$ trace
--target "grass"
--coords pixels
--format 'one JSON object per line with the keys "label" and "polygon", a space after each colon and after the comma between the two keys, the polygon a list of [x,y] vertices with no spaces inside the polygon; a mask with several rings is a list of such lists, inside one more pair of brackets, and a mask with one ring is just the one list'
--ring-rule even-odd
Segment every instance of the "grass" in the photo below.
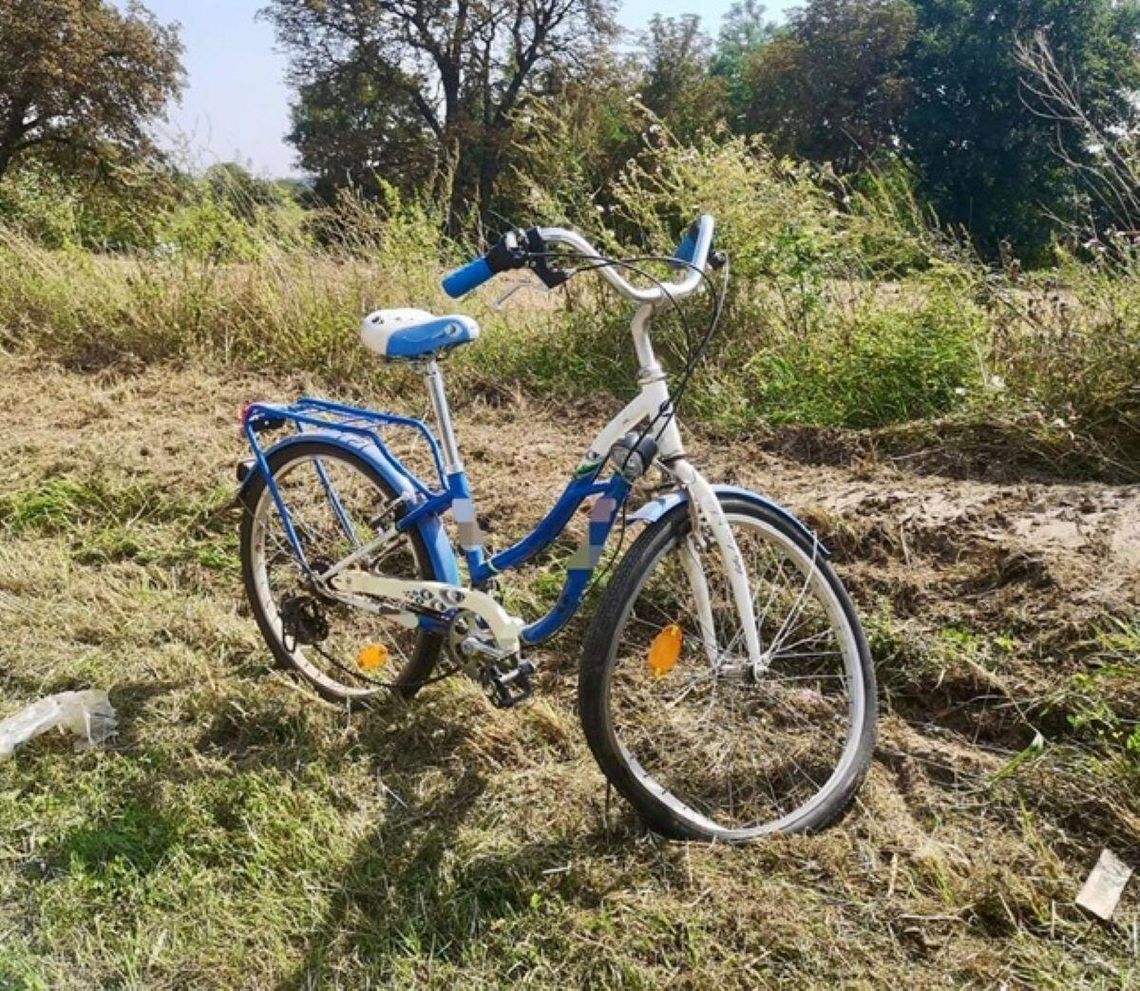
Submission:
{"label": "grass", "polygon": [[35,488],[0,494],[0,515],[4,520],[4,529],[14,535],[35,532],[66,535],[72,558],[83,565],[131,559],[140,563],[173,566],[193,559],[205,567],[231,571],[238,563],[236,539],[223,514],[233,500],[233,492],[227,486],[217,486],[201,498],[182,500],[172,497],[154,485],[129,483],[121,488],[108,488],[106,477],[86,480],[65,476],[48,478]]}
{"label": "grass", "polygon": [[[884,697],[881,748],[852,817],[823,836],[778,839],[741,850],[661,843],[607,792],[576,724],[574,685],[580,621],[542,656],[539,700],[515,713],[492,712],[472,684],[448,680],[408,707],[393,702],[349,719],[274,671],[240,598],[230,477],[242,450],[235,413],[247,400],[316,391],[414,411],[423,400],[411,374],[375,364],[352,330],[373,305],[449,306],[435,285],[442,258],[458,256],[425,215],[394,205],[384,217],[351,204],[341,243],[317,245],[294,214],[269,230],[241,226],[209,201],[167,219],[177,250],[105,256],[0,232],[0,388],[10,454],[0,469],[0,716],[50,691],[107,687],[123,721],[115,744],[81,755],[49,735],[0,766],[0,988],[623,987],[903,986],[1132,987],[1139,975],[1135,884],[1112,924],[1090,923],[1071,900],[1104,844],[1135,862],[1140,853],[1137,759],[1137,599],[1117,577],[1131,571],[1135,493],[1061,478],[1134,478],[1137,469],[1135,269],[1067,263],[1049,277],[991,279],[958,247],[866,200],[840,212],[819,179],[732,144],[635,167],[617,191],[616,222],[644,231],[659,250],[698,201],[716,214],[737,275],[724,327],[695,383],[685,423],[710,474],[773,492],[820,528],[865,615]],[[496,542],[521,533],[557,494],[591,432],[633,382],[625,316],[611,298],[576,282],[560,303],[530,294],[504,314],[483,295],[461,306],[481,319],[484,338],[448,363],[465,452]],[[509,603],[534,613],[558,591],[561,561],[550,557],[507,591]],[[684,358],[683,334],[666,324],[656,340],[672,369]],[[1077,544],[1048,536],[1078,513]]]}
{"label": "grass", "polygon": [[[575,631],[542,655],[539,700],[515,713],[494,712],[467,681],[445,681],[408,706],[394,702],[350,718],[274,672],[241,601],[223,485],[241,451],[232,414],[247,394],[287,393],[303,385],[172,366],[86,375],[4,358],[3,397],[40,396],[36,404],[10,404],[9,443],[21,454],[5,464],[0,511],[0,665],[5,713],[47,692],[92,685],[109,689],[123,729],[112,746],[76,754],[62,738],[43,736],[0,767],[0,988],[622,987],[905,986],[1128,987],[1137,979],[1135,890],[1112,925],[1091,924],[1071,900],[1103,842],[1132,858],[1140,849],[1135,782],[1117,738],[1057,717],[1043,751],[1007,769],[1032,732],[1010,702],[1031,691],[1069,715],[1112,699],[1118,722],[1138,717],[1130,687],[1136,627],[1105,624],[1100,639],[1074,639],[1044,662],[1024,650],[1033,633],[1011,632],[1021,599],[994,617],[949,591],[990,564],[972,551],[949,565],[932,539],[912,532],[906,552],[933,590],[929,605],[905,617],[884,605],[904,550],[870,551],[896,511],[852,513],[846,544],[826,529],[870,623],[887,701],[880,752],[855,812],[842,826],[816,837],[778,839],[741,850],[664,843],[648,834],[606,788],[584,745],[574,710]],[[521,529],[558,490],[587,422],[524,402],[463,413],[459,428],[498,541]],[[727,455],[734,472],[758,471],[809,505],[819,485],[841,490],[854,476],[753,464],[746,446]],[[520,602],[549,594],[557,561],[524,579]],[[542,467],[516,473],[521,439],[546,453]]]}
{"label": "grass", "polygon": [[[896,446],[928,447],[928,434],[986,437],[1009,457],[1032,459],[1050,473],[1134,480],[1140,471],[1140,422],[1133,385],[1140,371],[1137,261],[1126,256],[1093,264],[1066,257],[1055,271],[1031,274],[989,272],[965,247],[928,228],[917,205],[884,187],[849,195],[838,210],[836,181],[774,160],[763,149],[734,141],[699,149],[648,146],[614,187],[615,207],[603,217],[577,203],[565,206],[612,253],[667,252],[698,203],[719,218],[718,243],[733,259],[724,320],[688,395],[687,415],[732,437],[779,426],[883,434]],[[76,367],[93,368],[172,360],[229,369],[295,373],[355,393],[376,386],[405,397],[419,389],[411,373],[377,375],[375,360],[355,343],[360,316],[375,307],[415,305],[443,313],[456,308],[438,289],[439,271],[473,251],[445,241],[432,215],[390,193],[377,205],[347,199],[323,214],[306,214],[294,205],[253,209],[204,189],[194,203],[160,208],[152,241],[119,255],[98,254],[73,245],[48,248],[10,222],[0,228],[0,343],[18,353],[46,355]],[[528,290],[502,311],[493,302],[510,278],[460,304],[482,322],[483,338],[450,361],[451,384],[458,399],[556,396],[568,402],[600,395],[628,397],[635,380],[626,306],[589,276],[575,281],[555,302]],[[688,304],[689,334],[674,317],[654,325],[659,352],[672,372],[679,373],[706,324],[709,299]],[[618,244],[618,228],[641,245]]]}

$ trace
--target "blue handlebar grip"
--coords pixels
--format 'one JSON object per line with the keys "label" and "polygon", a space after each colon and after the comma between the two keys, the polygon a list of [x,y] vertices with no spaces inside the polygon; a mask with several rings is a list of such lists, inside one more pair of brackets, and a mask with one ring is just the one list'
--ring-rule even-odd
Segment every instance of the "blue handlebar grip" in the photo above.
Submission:
{"label": "blue handlebar grip", "polygon": [[485,258],[480,258],[446,275],[442,281],[442,286],[446,294],[453,299],[457,299],[472,291],[491,279],[495,274]]}
{"label": "blue handlebar grip", "polygon": [[695,237],[690,229],[685,235],[677,249],[674,256],[678,260],[692,263],[695,254],[697,243]]}

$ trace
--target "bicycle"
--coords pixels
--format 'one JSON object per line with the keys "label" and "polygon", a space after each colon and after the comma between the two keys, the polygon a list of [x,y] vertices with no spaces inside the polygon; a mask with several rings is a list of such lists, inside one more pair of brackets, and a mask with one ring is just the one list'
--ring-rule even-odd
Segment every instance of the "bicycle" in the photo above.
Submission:
{"label": "bicycle", "polygon": [[[713,249],[714,221],[702,215],[668,261],[676,271],[668,283],[649,277],[639,265],[655,259],[607,259],[574,230],[541,227],[507,234],[486,254],[444,278],[444,290],[458,299],[502,272],[529,267],[551,289],[582,271],[595,271],[637,307],[630,327],[639,364],[638,395],[599,432],[556,503],[527,536],[495,554],[486,550],[450,413],[438,360],[480,336],[471,317],[405,309],[376,311],[362,322],[362,343],[382,359],[418,364],[426,383],[438,435],[422,420],[309,397],[290,404],[253,403],[241,418],[254,457],[239,467],[242,577],[256,622],[277,661],[294,669],[324,697],[350,706],[389,691],[410,699],[425,685],[461,671],[478,680],[493,705],[510,708],[533,694],[535,666],[523,653],[557,634],[582,605],[616,524],[643,528],[610,576],[583,643],[577,707],[588,744],[604,775],[654,830],[670,838],[743,842],[767,833],[815,831],[835,822],[850,806],[868,769],[875,740],[876,687],[873,666],[855,610],[816,534],[786,510],[758,493],[708,482],[686,457],[675,410],[720,318],[728,270],[709,327],[675,391],[654,354],[648,324],[712,282],[728,259]],[[500,575],[528,564],[551,546],[585,502],[592,499],[586,536],[566,565],[564,587],[551,611],[530,623],[508,612],[495,592]],[[411,430],[426,442],[437,477],[430,485],[409,469],[385,439],[391,430]],[[635,484],[654,470],[667,488],[629,514],[626,504]],[[442,522],[449,511],[455,521],[466,580]],[[287,436],[266,447],[261,435],[284,428]],[[622,271],[646,277],[650,286],[635,285]]]}

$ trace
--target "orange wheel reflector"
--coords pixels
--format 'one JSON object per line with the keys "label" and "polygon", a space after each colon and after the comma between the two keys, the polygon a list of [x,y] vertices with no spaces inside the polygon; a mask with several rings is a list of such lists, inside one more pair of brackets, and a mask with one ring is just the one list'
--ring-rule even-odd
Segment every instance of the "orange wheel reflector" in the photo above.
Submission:
{"label": "orange wheel reflector", "polygon": [[373,671],[378,670],[386,666],[390,658],[388,649],[383,644],[370,644],[362,648],[357,655],[357,664],[360,669],[366,671]]}
{"label": "orange wheel reflector", "polygon": [[662,630],[655,638],[650,648],[648,656],[648,664],[650,671],[654,678],[662,678],[672,671],[679,659],[683,642],[683,634],[680,626],[673,624]]}

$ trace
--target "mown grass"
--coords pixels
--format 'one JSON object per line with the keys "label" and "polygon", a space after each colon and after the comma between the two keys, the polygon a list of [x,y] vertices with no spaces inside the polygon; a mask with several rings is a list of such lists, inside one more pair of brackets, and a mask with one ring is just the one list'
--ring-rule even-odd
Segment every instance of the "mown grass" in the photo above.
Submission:
{"label": "mown grass", "polygon": [[192,560],[212,569],[231,570],[237,565],[237,542],[225,514],[234,499],[230,487],[219,485],[200,499],[184,499],[166,492],[152,484],[133,482],[119,488],[108,486],[107,478],[79,479],[64,476],[46,479],[36,488],[0,493],[0,528],[14,536],[35,532],[66,535],[73,558],[83,564],[125,560],[169,566]]}
{"label": "mown grass", "polygon": [[[5,383],[12,451],[0,474],[0,674],[6,712],[51,690],[107,686],[124,725],[112,747],[77,755],[59,738],[43,738],[0,768],[0,987],[626,987],[899,986],[1130,987],[1137,979],[1134,891],[1113,925],[1090,924],[1071,899],[1102,844],[1134,857],[1140,846],[1135,762],[1137,625],[1116,607],[1073,633],[1042,574],[1002,591],[1002,564],[947,535],[931,550],[896,542],[897,520],[821,519],[867,618],[885,701],[882,747],[852,820],[830,833],[731,850],[662,844],[608,795],[575,723],[573,631],[542,658],[541,701],[514,714],[491,712],[472,685],[448,681],[408,708],[394,702],[351,719],[276,674],[241,602],[228,500],[237,410],[245,400],[314,388],[407,406],[420,392],[409,371],[378,367],[354,336],[359,314],[381,304],[445,308],[435,277],[459,253],[416,211],[353,216],[354,238],[334,244],[246,231],[236,258],[219,239],[190,224],[177,251],[114,257],[45,248],[10,232],[0,235],[0,332],[12,375]],[[730,148],[661,160],[658,171],[632,174],[612,226],[642,229],[660,251],[697,201],[718,215],[739,281],[685,416],[715,431],[703,443],[737,478],[760,454],[725,454],[724,442],[770,423],[872,431],[870,442],[931,449],[971,429],[989,444],[966,475],[1034,456],[1057,472],[1133,473],[1140,352],[1134,271],[1073,264],[1047,282],[996,281],[926,228],[869,201],[840,212],[818,177]],[[503,313],[492,308],[493,288],[461,308],[480,317],[485,337],[448,364],[484,509],[521,527],[556,492],[591,426],[567,411],[573,400],[608,406],[633,383],[624,307],[579,283],[560,304],[532,296]],[[548,561],[508,594],[530,610],[553,593],[560,563]],[[675,370],[686,350],[677,324],[661,328],[661,353]],[[905,588],[911,555],[930,568],[929,584]],[[523,424],[493,413],[520,396]]]}
{"label": "mown grass", "polygon": [[[649,835],[607,790],[582,741],[574,710],[574,635],[539,658],[544,673],[539,700],[518,712],[496,713],[466,681],[445,681],[408,706],[393,701],[351,718],[275,674],[242,601],[238,575],[182,550],[189,536],[219,556],[231,553],[234,518],[221,516],[221,484],[241,446],[231,427],[233,399],[266,383],[169,368],[99,377],[8,364],[7,388],[53,397],[14,415],[10,431],[22,458],[7,465],[0,516],[0,675],[7,712],[47,692],[92,685],[108,688],[123,724],[117,741],[96,751],[75,754],[64,738],[42,737],[0,767],[0,986],[17,988],[612,987],[914,986],[1129,987],[1138,972],[1129,932],[1138,906],[1129,892],[1116,925],[1092,925],[1070,902],[1102,842],[1130,856],[1140,845],[1135,799],[1116,738],[1060,717],[1045,749],[1019,762],[994,734],[971,746],[972,724],[938,716],[941,685],[963,685],[953,702],[982,729],[987,703],[962,677],[980,667],[998,671],[1016,699],[1035,669],[1005,634],[959,622],[953,630],[876,611],[871,576],[851,575],[870,624],[887,701],[879,759],[851,819],[820,837],[778,839],[741,850],[664,843]],[[540,433],[533,412],[463,419],[460,425],[499,523],[519,526],[560,485],[559,470],[533,471],[522,485],[499,490],[493,479],[510,476],[515,449],[501,439]],[[1093,685],[1071,681],[1072,657],[1052,677],[1053,705],[1073,715],[1111,700],[1118,721],[1137,718],[1114,670],[1132,657],[1134,628],[1125,625],[1094,646]],[[104,530],[129,533],[147,553],[89,554]],[[175,406],[162,428],[163,457],[142,453],[157,443],[148,416],[165,401]],[[541,597],[549,580],[542,570],[523,579],[520,595]],[[571,463],[578,428],[572,421],[558,432]],[[1003,732],[1030,730],[1007,712]]]}

